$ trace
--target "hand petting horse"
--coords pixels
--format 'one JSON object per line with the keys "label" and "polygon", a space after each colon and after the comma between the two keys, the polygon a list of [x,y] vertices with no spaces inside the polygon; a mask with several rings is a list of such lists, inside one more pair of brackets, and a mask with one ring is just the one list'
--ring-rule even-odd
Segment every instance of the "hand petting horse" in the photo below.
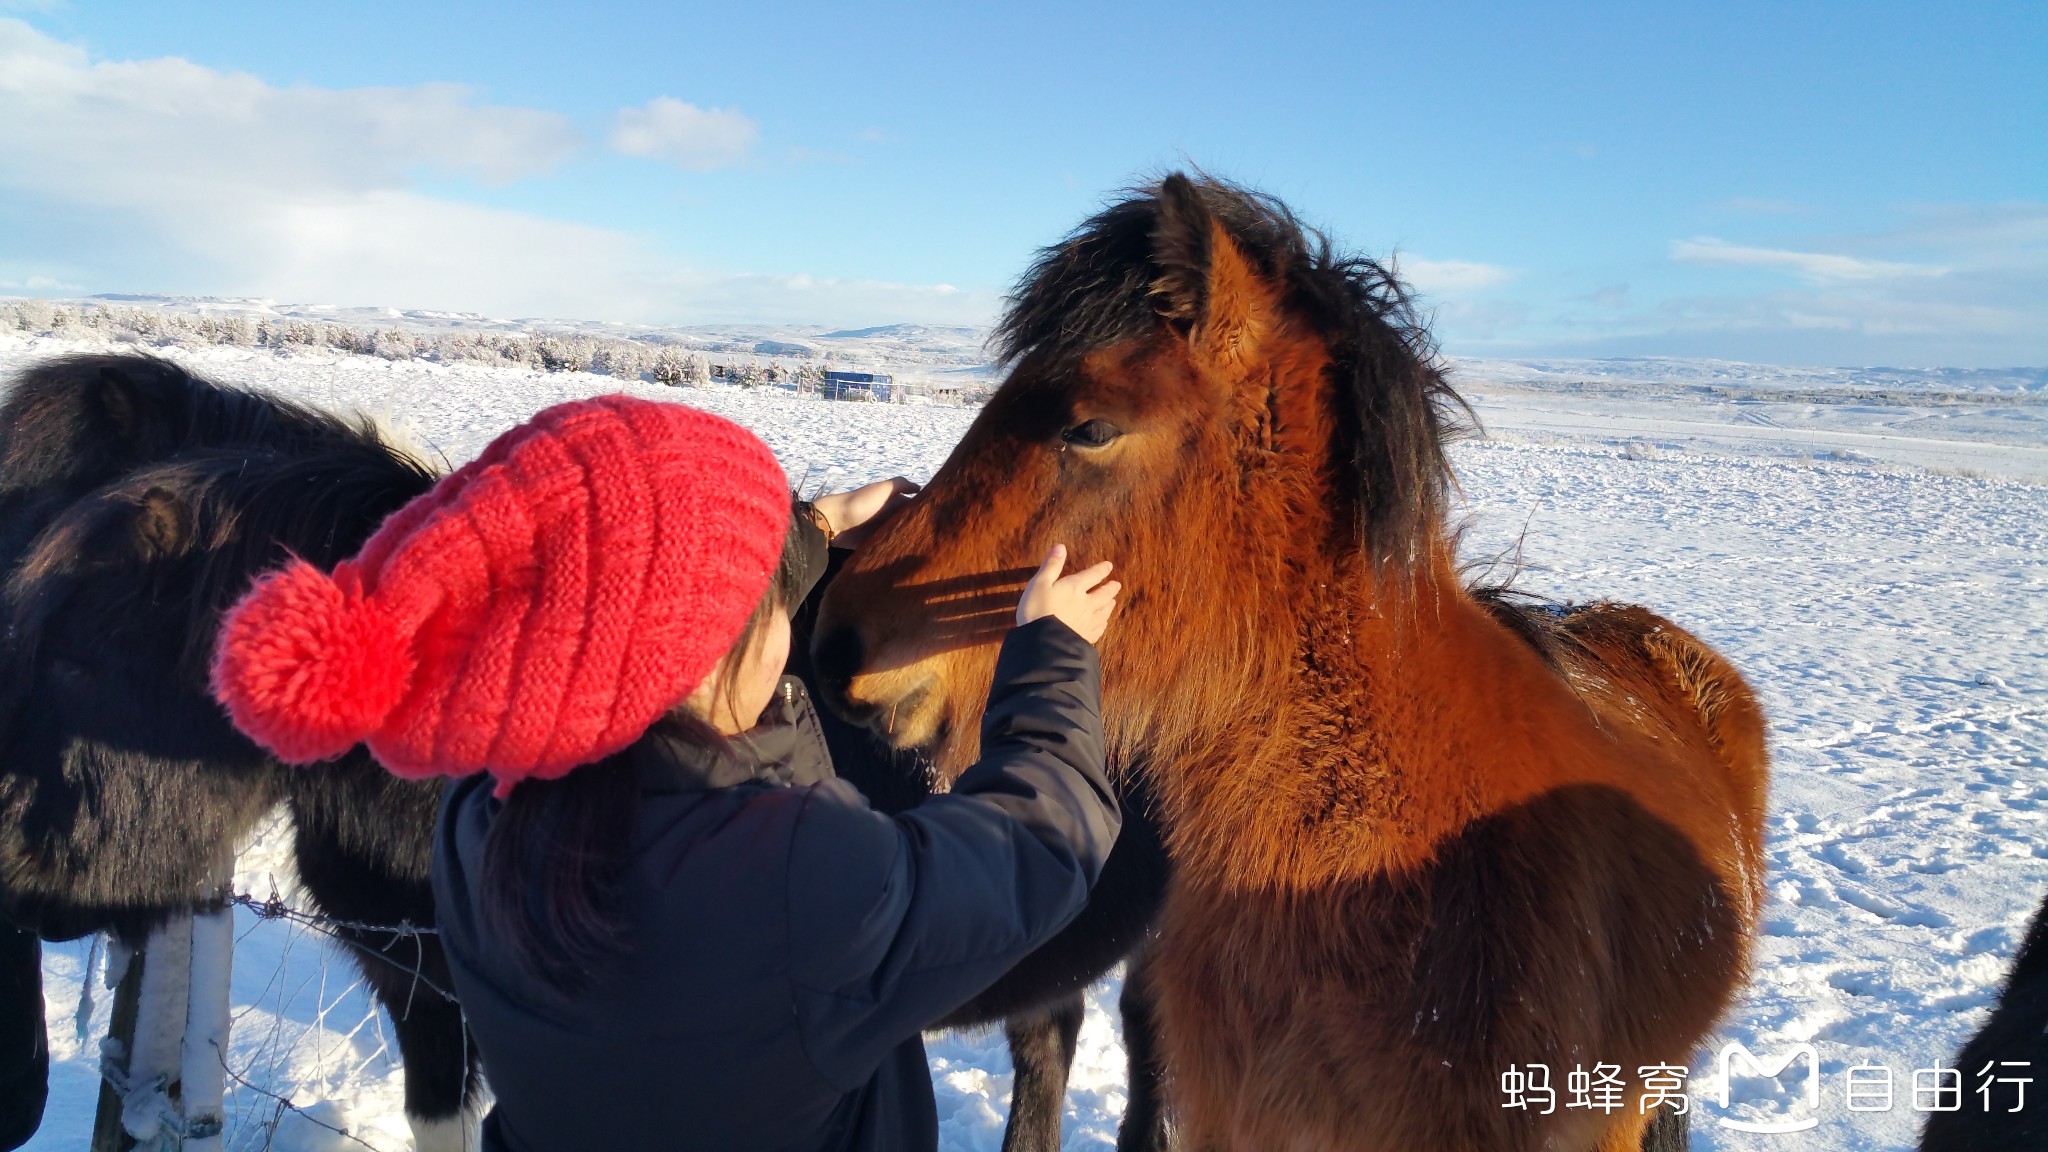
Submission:
{"label": "hand petting horse", "polygon": [[[1378,263],[1339,256],[1276,202],[1218,182],[1175,175],[1110,207],[1039,259],[999,331],[1011,373],[918,500],[865,544],[828,592],[816,633],[825,695],[903,744],[930,747],[942,772],[970,764],[1005,609],[1049,543],[1065,541],[1078,565],[1113,556],[1124,587],[1118,625],[1104,640],[1105,713],[1113,749],[1147,764],[1173,867],[1162,933],[1148,958],[1178,1134],[1193,1151],[1634,1149],[1685,1136],[1645,1081],[1684,1066],[1740,987],[1762,899],[1766,758],[1760,709],[1734,669],[1683,629],[1640,608],[1605,603],[1547,612],[1462,582],[1445,520],[1452,480],[1443,449],[1459,404],[1401,286]],[[1572,1068],[1618,1068],[1619,1108],[1504,1109],[1502,1074],[1532,1065],[1549,1067],[1561,1094]]]}

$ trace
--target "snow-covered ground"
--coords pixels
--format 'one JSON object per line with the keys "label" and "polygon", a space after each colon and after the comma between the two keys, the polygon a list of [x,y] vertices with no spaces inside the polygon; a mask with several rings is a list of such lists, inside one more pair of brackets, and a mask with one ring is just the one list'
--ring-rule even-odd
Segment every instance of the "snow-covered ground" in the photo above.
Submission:
{"label": "snow-covered ground", "polygon": [[[1912,1071],[1941,1064],[1981,1022],[2028,916],[2048,888],[2048,677],[2048,416],[2043,373],[1811,372],[1697,361],[1466,362],[1458,376],[1493,437],[1456,448],[1475,556],[1520,550],[1523,587],[1563,598],[1638,600],[1670,615],[1728,654],[1759,689],[1772,722],[1771,901],[1751,989],[1695,1069],[1696,1146],[1708,1149],[1899,1149],[1913,1142]],[[233,1068],[252,1083],[232,1097],[229,1148],[405,1148],[390,1032],[353,983],[350,967],[311,933],[242,916],[236,963]],[[177,354],[218,378],[378,414],[459,463],[509,424],[554,401],[616,388],[610,378],[343,357],[292,359],[227,348]],[[975,413],[968,409],[831,403],[768,391],[672,390],[636,384],[634,391],[712,408],[756,429],[796,478],[837,485],[898,473],[921,479],[933,472]],[[54,1063],[49,1118],[33,1149],[83,1147],[97,1079],[88,1060],[106,1016],[104,992],[84,1040],[72,1024],[87,952],[83,944],[49,946],[45,966]],[[1010,1075],[1000,1035],[936,1037],[930,1045],[946,1149],[997,1148]],[[1819,1126],[1799,1134],[1752,1137],[1718,1127],[1721,1116],[1805,1115],[1799,1082],[1740,1081],[1734,1110],[1719,1107],[1711,1055],[1727,1039],[1768,1057],[1809,1041],[1821,1056]],[[1109,1148],[1124,1096],[1112,986],[1095,990],[1068,1101],[1068,1148]],[[245,851],[240,884],[260,897],[290,880],[281,865],[286,828],[269,827]],[[1847,1068],[1889,1066],[1899,1099],[1891,1112],[1849,1112],[1843,1098]],[[77,345],[0,336],[0,374]],[[280,1113],[267,1090],[314,1110],[315,1120]]]}

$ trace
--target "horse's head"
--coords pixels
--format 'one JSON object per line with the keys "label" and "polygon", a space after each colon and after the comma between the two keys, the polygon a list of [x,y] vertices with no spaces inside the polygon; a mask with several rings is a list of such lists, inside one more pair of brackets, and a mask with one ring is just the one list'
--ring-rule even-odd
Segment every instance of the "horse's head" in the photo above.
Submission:
{"label": "horse's head", "polygon": [[1051,543],[1067,543],[1077,566],[1111,558],[1127,591],[1102,649],[1111,741],[1125,751],[1202,729],[1203,713],[1262,684],[1290,658],[1298,603],[1331,582],[1402,578],[1428,556],[1446,484],[1441,407],[1450,397],[1400,286],[1377,263],[1338,257],[1276,202],[1220,183],[1175,176],[1102,212],[1034,265],[998,332],[1011,372],[921,496],[863,547],[829,590],[816,634],[815,664],[828,700],[903,744],[932,746],[942,770],[957,771],[971,760],[995,656],[1025,578]]}
{"label": "horse's head", "polygon": [[384,516],[431,483],[426,470],[367,437],[311,456],[247,450],[189,452],[141,469],[74,502],[36,537],[0,590],[0,619],[9,638],[0,668],[0,768],[15,777],[78,782],[166,763],[203,763],[227,775],[267,765],[267,757],[234,729],[209,690],[208,671],[220,614],[258,576],[291,553],[330,566],[355,549]]}
{"label": "horse's head", "polygon": [[195,669],[188,587],[203,527],[190,493],[179,486],[183,470],[158,466],[137,474],[142,483],[112,484],[72,504],[36,537],[3,588],[9,642],[4,677],[8,709],[0,730],[0,755],[9,773],[46,780],[89,778],[97,774],[87,762],[134,751],[172,759],[227,758],[256,761],[210,706],[202,667]]}

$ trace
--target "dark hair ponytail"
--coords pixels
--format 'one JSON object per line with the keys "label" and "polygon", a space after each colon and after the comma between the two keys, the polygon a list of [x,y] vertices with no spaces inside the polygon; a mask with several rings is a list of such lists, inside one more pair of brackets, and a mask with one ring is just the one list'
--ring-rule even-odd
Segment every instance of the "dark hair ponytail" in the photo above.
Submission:
{"label": "dark hair ponytail", "polygon": [[[480,917],[518,969],[566,997],[580,992],[629,947],[629,922],[620,901],[639,813],[640,784],[629,750],[578,768],[558,779],[521,781],[502,803],[485,838],[480,885]],[[801,582],[805,558],[794,530],[786,538],[782,561],[767,590],[727,654],[725,673],[729,691],[741,656],[759,643],[773,612],[783,611]],[[711,724],[679,707],[655,723],[690,742],[724,749],[728,742]]]}
{"label": "dark hair ponytail", "polygon": [[581,990],[613,958],[624,950],[627,928],[618,899],[639,806],[639,781],[628,750],[554,780],[520,782],[502,803],[485,838],[480,909],[485,924],[520,970],[566,996]]}

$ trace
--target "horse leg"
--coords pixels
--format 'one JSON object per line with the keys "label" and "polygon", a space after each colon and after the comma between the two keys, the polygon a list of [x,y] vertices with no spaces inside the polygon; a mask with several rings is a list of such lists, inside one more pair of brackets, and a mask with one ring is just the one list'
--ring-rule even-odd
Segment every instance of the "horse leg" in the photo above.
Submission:
{"label": "horse leg", "polygon": [[[400,781],[360,751],[318,772],[295,775],[290,799],[296,830],[294,853],[302,883],[323,914],[359,924],[432,926],[435,912],[428,880],[434,821],[441,789],[439,782]],[[456,1152],[477,1147],[478,1059],[452,995],[452,979],[437,935],[396,930],[341,929],[368,984],[391,1020],[403,1064],[405,1111],[419,1152]]]}
{"label": "horse leg", "polygon": [[1645,1114],[1624,1111],[1603,1132],[1597,1146],[1598,1152],[1636,1152],[1649,1147],[1654,1125],[1653,1117]]}
{"label": "horse leg", "polygon": [[1128,961],[1119,1005],[1128,1064],[1128,1102],[1119,1130],[1116,1152],[1167,1152],[1171,1148],[1165,1098],[1165,1067],[1157,1029],[1156,1000],[1149,981],[1144,949],[1139,951]]}
{"label": "horse leg", "polygon": [[1659,1108],[1642,1135],[1639,1152],[1689,1152],[1689,1116],[1668,1108]]}
{"label": "horse leg", "polygon": [[1003,1152],[1058,1152],[1067,1081],[1085,1011],[1083,996],[1076,994],[1058,1001],[1044,1012],[1010,1017],[1004,1022],[1014,1070],[1010,1113],[1002,1146]]}
{"label": "horse leg", "polygon": [[40,940],[36,934],[0,920],[0,1149],[19,1149],[39,1129],[46,1100],[49,1062],[41,977]]}
{"label": "horse leg", "polygon": [[397,937],[389,932],[343,930],[360,947],[361,969],[391,1021],[400,1053],[404,1077],[404,1109],[417,1152],[468,1152],[478,1147],[476,1099],[480,1085],[477,1054],[467,1032],[459,1006],[436,989],[453,989],[438,939],[428,936]]}

